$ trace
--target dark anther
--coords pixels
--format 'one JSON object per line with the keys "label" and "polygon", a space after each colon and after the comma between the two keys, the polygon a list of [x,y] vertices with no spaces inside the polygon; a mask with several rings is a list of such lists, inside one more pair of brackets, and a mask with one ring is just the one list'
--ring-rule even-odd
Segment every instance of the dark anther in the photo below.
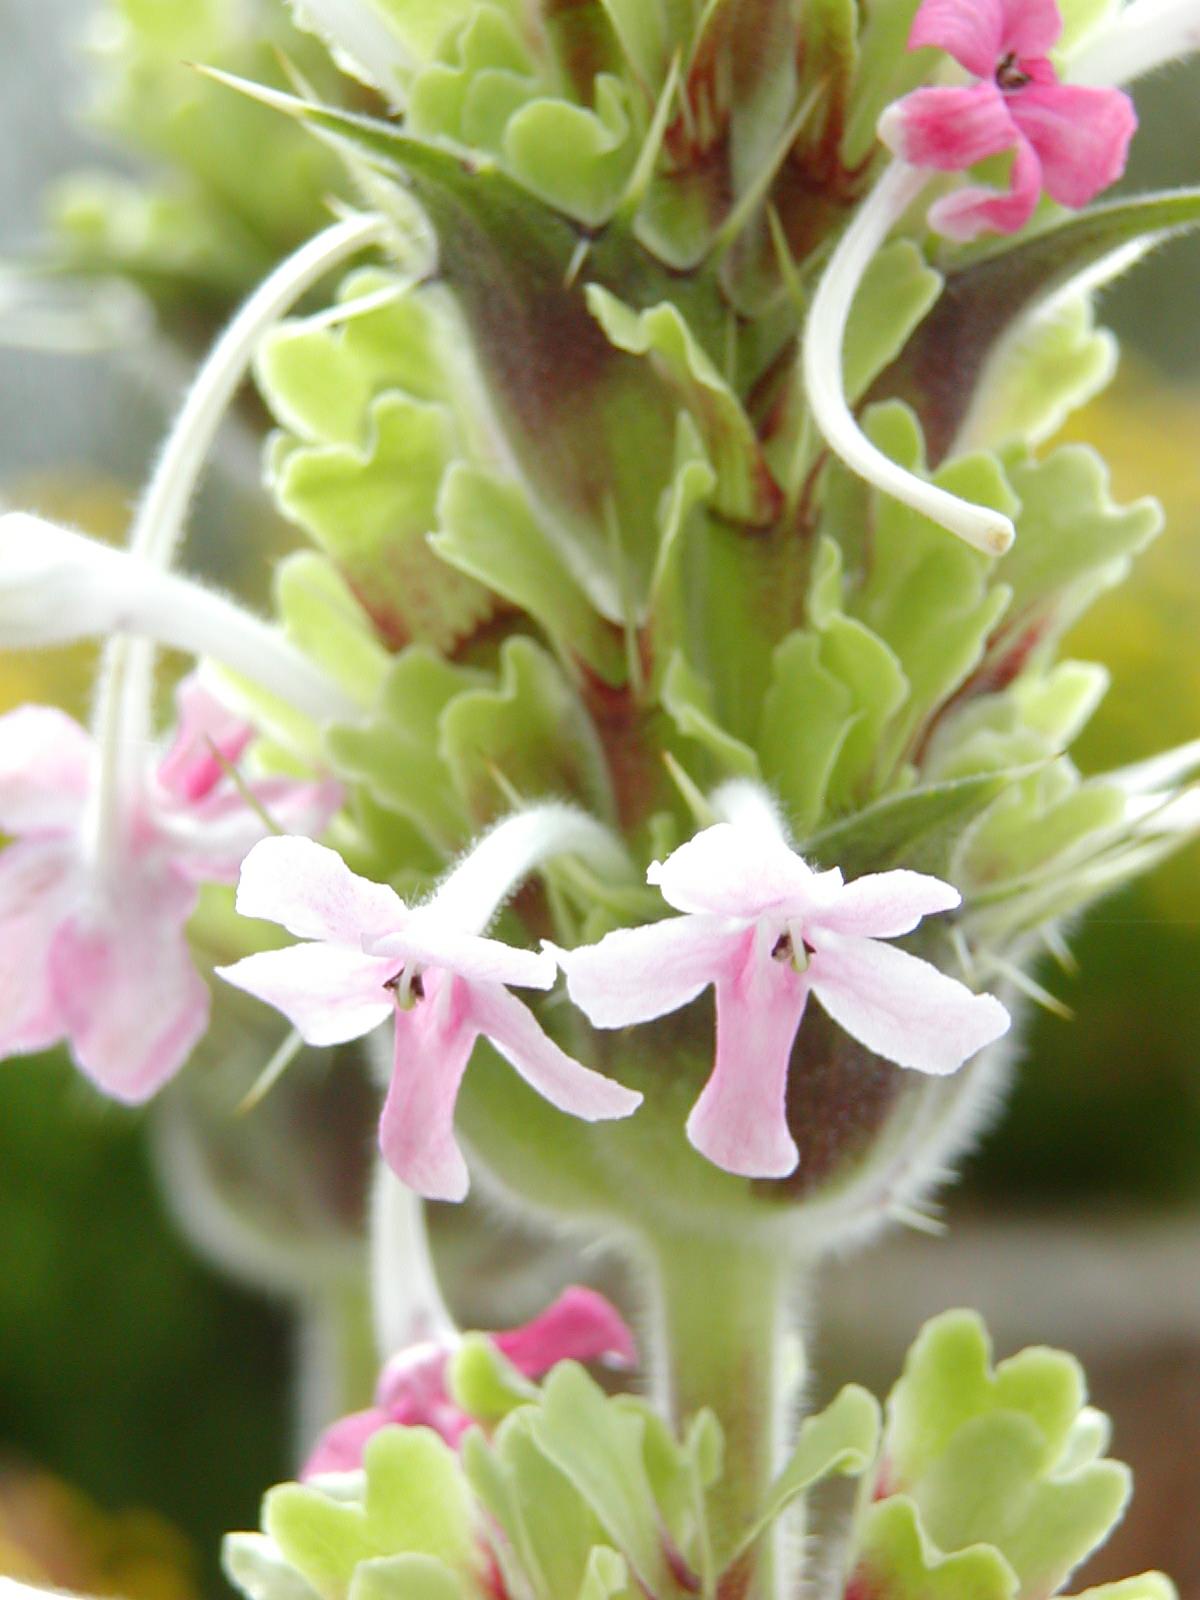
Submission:
{"label": "dark anther", "polygon": [[793,945],[791,935],[785,931],[777,940],[771,952],[772,958],[779,961],[791,961],[793,954]]}
{"label": "dark anther", "polygon": [[1015,52],[1009,52],[1000,60],[995,73],[995,82],[1002,90],[1009,91],[1020,89],[1031,81],[1031,76],[1020,68]]}

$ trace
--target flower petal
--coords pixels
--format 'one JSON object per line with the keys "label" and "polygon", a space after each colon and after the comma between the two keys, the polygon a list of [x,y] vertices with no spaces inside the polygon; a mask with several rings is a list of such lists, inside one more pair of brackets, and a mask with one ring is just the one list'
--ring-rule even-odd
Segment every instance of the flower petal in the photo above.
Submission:
{"label": "flower petal", "polygon": [[471,983],[465,1003],[474,1029],[485,1035],[528,1084],[558,1109],[590,1122],[629,1116],[641,1103],[643,1096],[588,1068],[569,1056],[546,1034],[527,1005],[499,985]]}
{"label": "flower petal", "polygon": [[1011,97],[1012,117],[1040,157],[1043,185],[1052,198],[1068,207],[1082,207],[1123,174],[1129,146],[1138,122],[1130,97],[1118,90],[1052,83],[1031,84]]}
{"label": "flower petal", "polygon": [[192,804],[188,810],[160,816],[157,820],[178,870],[195,882],[236,882],[248,853],[271,832],[265,818],[289,835],[321,834],[342,802],[341,786],[331,781],[304,782],[278,777],[257,781],[249,786],[256,805],[250,805],[240,791],[226,785]]}
{"label": "flower petal", "polygon": [[893,152],[912,165],[944,171],[959,171],[1013,146],[1017,138],[1010,106],[993,83],[988,82],[966,87],[935,87],[916,90],[888,107],[880,119],[878,130],[880,139]]}
{"label": "flower petal", "polygon": [[451,972],[466,980],[548,989],[554,985],[556,970],[554,959],[548,953],[509,946],[503,942],[461,930],[439,919],[434,911],[420,908],[406,916],[402,927],[369,944],[372,953],[387,955],[404,962]]}
{"label": "flower petal", "polygon": [[845,885],[831,905],[805,921],[805,931],[819,937],[820,930],[878,938],[892,938],[912,931],[925,916],[953,909],[961,903],[961,895],[953,886],[931,876],[906,870],[895,870],[877,874],[868,874]]}
{"label": "flower petal", "polygon": [[15,835],[49,834],[75,828],[89,789],[93,751],[92,739],[78,723],[57,708],[26,704],[0,717],[0,831]]}
{"label": "flower petal", "polygon": [[1011,1023],[1005,1007],[991,995],[978,995],[922,959],[876,940],[836,935],[814,954],[808,975],[814,994],[830,1017],[849,1034],[877,1054],[901,1066],[933,1074],[951,1074],[978,1051],[1006,1033]]}
{"label": "flower petal", "polygon": [[1001,54],[1012,52],[1021,58],[1044,57],[1057,42],[1063,32],[1063,20],[1056,0],[1000,0],[1003,16],[1001,46]]}
{"label": "flower petal", "polygon": [[209,794],[226,776],[226,766],[235,765],[254,736],[254,726],[222,704],[194,672],[180,684],[176,692],[177,726],[171,746],[159,764],[156,775],[159,785],[176,799],[185,802],[193,802]]}
{"label": "flower petal", "polygon": [[362,1466],[364,1448],[369,1439],[392,1420],[384,1409],[373,1408],[341,1417],[323,1432],[300,1471],[300,1480],[305,1481],[325,1474],[355,1471]]}
{"label": "flower petal", "polygon": [[43,1050],[63,1037],[65,1027],[50,980],[50,950],[58,928],[77,902],[83,889],[81,865],[69,841],[33,839],[12,844],[0,854],[0,1058]]}
{"label": "flower petal", "polygon": [[396,1007],[385,985],[396,975],[396,962],[363,954],[344,945],[311,943],[253,954],[229,966],[216,968],[216,973],[226,981],[281,1011],[311,1046],[331,1046],[362,1037],[386,1021]]}
{"label": "flower petal", "polygon": [[427,1199],[462,1201],[470,1186],[467,1166],[453,1133],[454,1110],[460,1086],[479,1032],[465,1012],[465,985],[455,977],[435,972],[425,980],[424,997],[408,1012],[397,1012],[393,1072],[380,1123],[380,1149],[399,1179]]}
{"label": "flower petal", "polygon": [[337,852],[302,837],[267,838],[254,847],[244,861],[237,896],[237,909],[244,916],[278,922],[299,938],[323,939],[362,950],[368,940],[379,939],[402,923],[408,910],[392,889],[354,874]]}
{"label": "flower petal", "polygon": [[786,1177],[795,1167],[799,1154],[786,1123],[786,1086],[791,1053],[807,999],[807,982],[790,963],[778,961],[763,952],[761,939],[745,934],[739,970],[719,977],[716,988],[717,1040],[715,1067],[688,1119],[687,1134],[695,1148],[722,1169],[750,1178]]}
{"label": "flower petal", "polygon": [[721,822],[700,832],[662,862],[652,863],[646,880],[659,886],[666,902],[682,911],[752,919],[784,902],[808,895],[816,875],[786,843],[765,831]]}
{"label": "flower petal", "polygon": [[564,1291],[550,1307],[528,1324],[514,1330],[493,1334],[492,1342],[519,1371],[532,1379],[541,1376],[562,1360],[589,1362],[600,1360],[626,1369],[637,1365],[637,1350],[632,1332],[615,1308],[602,1295],[585,1287],[573,1286]]}
{"label": "flower petal", "polygon": [[127,1104],[141,1104],[180,1070],[207,1027],[210,1004],[208,989],[196,970],[184,930],[197,899],[194,887],[170,871],[148,870],[136,873],[123,886],[119,905],[85,908],[61,926],[50,950],[50,980],[79,1067],[108,1095]]}
{"label": "flower petal", "polygon": [[611,931],[596,944],[568,951],[551,946],[566,976],[569,996],[595,1027],[616,1028],[653,1020],[692,1002],[715,978],[745,934],[721,918],[683,915],[638,928]]}
{"label": "flower petal", "polygon": [[1009,190],[1003,192],[984,185],[965,185],[942,197],[930,207],[927,220],[933,229],[958,242],[969,242],[984,232],[1014,233],[1023,227],[1036,209],[1041,190],[1041,169],[1036,153],[1022,135],[1016,143]]}
{"label": "flower petal", "polygon": [[945,51],[977,78],[990,78],[1004,51],[1008,20],[1004,0],[923,0],[915,16],[907,42],[909,50],[930,47]]}

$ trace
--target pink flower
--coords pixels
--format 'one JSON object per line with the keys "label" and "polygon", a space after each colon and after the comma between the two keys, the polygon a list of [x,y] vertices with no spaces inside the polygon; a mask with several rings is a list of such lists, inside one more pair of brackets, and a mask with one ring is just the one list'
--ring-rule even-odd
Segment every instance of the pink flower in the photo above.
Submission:
{"label": "pink flower", "polygon": [[961,901],[956,889],[934,878],[909,871],[888,871],[845,883],[838,869],[817,873],[770,830],[721,823],[703,831],[647,873],[668,902],[686,915],[639,928],[611,932],[596,945],[558,954],[572,998],[597,1027],[612,1028],[648,1021],[691,1003],[710,983],[716,991],[717,1039],[715,1067],[687,1123],[692,1144],[719,1167],[750,1177],[781,1177],[795,1168],[798,1152],[788,1129],[785,1102],[790,1055],[810,992],[838,1025],[869,1049],[900,1066],[946,1075],[1009,1028],[1009,1015],[993,996],[977,995],[920,958],[878,942],[910,932],[925,915],[954,908]]}
{"label": "pink flower", "polygon": [[[453,1337],[427,1341],[400,1352],[382,1370],[374,1407],[338,1420],[322,1435],[301,1473],[302,1478],[360,1468],[366,1440],[388,1425],[431,1427],[453,1448],[474,1422],[449,1396],[446,1372],[457,1342]],[[490,1336],[495,1347],[520,1373],[529,1378],[539,1378],[560,1361],[601,1362],[625,1370],[637,1363],[633,1334],[613,1306],[597,1292],[578,1286],[567,1289],[545,1312],[524,1327]]]}
{"label": "pink flower", "polygon": [[962,171],[989,156],[1012,150],[1013,162],[1008,192],[970,184],[937,201],[929,212],[929,224],[953,239],[967,242],[985,231],[1015,232],[1030,219],[1043,189],[1060,204],[1080,208],[1121,176],[1137,119],[1129,97],[1117,89],[1062,84],[1047,54],[1062,32],[1062,20],[1054,0],[922,0],[908,40],[910,50],[928,45],[945,51],[980,81],[970,86],[923,88],[887,108],[879,124],[880,139],[907,163],[943,171]]}
{"label": "pink flower", "polygon": [[[122,814],[118,856],[98,875],[89,858],[87,824],[97,760],[93,740],[73,719],[57,709],[26,705],[0,718],[0,829],[16,839],[0,856],[0,1056],[36,1051],[68,1039],[77,1064],[106,1094],[130,1104],[146,1100],[181,1067],[208,1024],[209,994],[192,961],[185,933],[202,882],[233,882],[244,853],[268,830],[258,811],[242,795],[213,754],[213,747],[237,759],[252,731],[236,721],[193,679],[179,689],[179,727],[173,747],[156,769],[150,769]],[[270,779],[252,784],[253,800],[282,825],[323,827],[340,800],[336,786]]]}
{"label": "pink flower", "polygon": [[427,1198],[458,1200],[468,1191],[468,1170],[454,1136],[453,1117],[459,1087],[477,1038],[485,1036],[531,1086],[555,1106],[588,1121],[627,1116],[642,1098],[570,1058],[546,1035],[527,1006],[508,993],[508,986],[550,989],[556,973],[553,957],[479,936],[437,901],[410,909],[391,889],[355,875],[337,853],[301,838],[264,840],[243,864],[237,903],[242,914],[274,921],[310,942],[251,956],[220,972],[224,978],[282,1011],[310,1044],[330,1045],[361,1037],[395,1017],[394,1068],[379,1128],[382,1153],[402,1181]]}

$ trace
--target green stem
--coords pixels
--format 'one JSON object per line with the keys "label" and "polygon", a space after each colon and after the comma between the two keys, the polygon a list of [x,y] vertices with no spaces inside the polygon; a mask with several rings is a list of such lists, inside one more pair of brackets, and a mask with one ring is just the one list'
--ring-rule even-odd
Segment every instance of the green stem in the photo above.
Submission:
{"label": "green stem", "polygon": [[[732,1549],[761,1506],[778,1465],[788,1404],[782,1352],[785,1308],[792,1267],[784,1252],[752,1246],[742,1240],[672,1234],[648,1238],[657,1289],[656,1362],[660,1396],[678,1427],[685,1428],[690,1418],[706,1407],[715,1412],[725,1435],[723,1475],[709,1495],[710,1527],[719,1573],[722,1556]],[[735,1568],[723,1575],[716,1591],[719,1600],[771,1600],[778,1593],[779,1575],[774,1535],[769,1532]]]}

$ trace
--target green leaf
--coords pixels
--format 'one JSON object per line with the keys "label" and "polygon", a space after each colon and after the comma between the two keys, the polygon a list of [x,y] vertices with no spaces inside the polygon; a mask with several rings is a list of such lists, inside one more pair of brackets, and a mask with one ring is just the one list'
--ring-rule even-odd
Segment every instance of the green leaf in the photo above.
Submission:
{"label": "green leaf", "polygon": [[1097,205],[1000,247],[985,246],[983,255],[947,275],[943,293],[898,360],[879,380],[876,397],[894,396],[908,401],[922,418],[930,459],[940,461],[959,433],[978,388],[984,365],[1016,321],[1073,282],[1111,262],[1124,263],[1164,236],[1200,225],[1200,188]]}
{"label": "green leaf", "polygon": [[[929,719],[980,665],[998,622],[1012,606],[1010,587],[990,582],[995,563],[889,496],[876,496],[871,555],[863,581],[853,601],[853,612],[892,648],[910,687],[903,713],[888,728],[878,751],[879,770],[885,774],[911,755]],[[977,503],[993,505],[1011,515],[1017,504],[994,457],[982,455],[959,457],[934,476],[938,485]],[[871,410],[866,421],[867,433],[882,450],[909,471],[922,473],[921,441],[915,418],[903,407],[892,405]]]}
{"label": "green leaf", "polygon": [[618,686],[625,679],[625,660],[619,636],[598,611],[551,536],[543,529],[519,483],[461,461],[451,468],[444,481],[438,505],[439,530],[429,542],[441,558],[530,614],[555,642],[562,654],[580,656],[607,682]]}
{"label": "green leaf", "polygon": [[447,1372],[447,1388],[455,1404],[477,1421],[491,1426],[499,1422],[518,1406],[537,1400],[539,1392],[501,1353],[492,1339],[482,1334],[468,1334],[462,1339],[451,1360]]}
{"label": "green leaf", "polygon": [[528,1413],[531,1432],[539,1448],[567,1477],[593,1511],[615,1546],[629,1561],[640,1582],[654,1594],[669,1586],[652,1492],[643,1457],[644,1423],[633,1411],[613,1406],[581,1367],[567,1361],[556,1367],[544,1383],[542,1407]]}
{"label": "green leaf", "polygon": [[739,400],[701,347],[678,308],[668,301],[638,314],[598,284],[587,288],[587,303],[609,340],[619,349],[650,360],[657,372],[677,390],[696,422],[708,457],[718,476],[712,504],[724,516],[756,526],[770,525],[781,510],[782,496],[766,464],[755,433]]}
{"label": "green leaf", "polygon": [[759,777],[758,758],[750,747],[723,728],[715,717],[711,687],[689,664],[681,652],[676,652],[669,661],[660,692],[661,703],[681,735],[702,745],[714,762],[716,772],[723,777]]}
{"label": "green leaf", "polygon": [[333,558],[384,638],[395,648],[409,642],[425,642],[447,652],[494,615],[496,600],[479,584],[445,564],[430,549],[427,536],[436,526],[436,505],[442,478],[458,447],[453,422],[445,407],[389,392],[371,403],[369,440],[364,450],[352,445],[302,446],[281,441],[271,455],[270,487],[284,512],[302,526]]}
{"label": "green leaf", "polygon": [[822,641],[812,632],[800,630],[790,635],[775,650],[773,680],[764,700],[758,745],[765,779],[785,807],[793,829],[801,837],[808,834],[822,817],[833,771],[849,733],[859,715],[854,694],[841,678],[821,664]]}
{"label": "green leaf", "polygon": [[469,1569],[476,1558],[470,1501],[456,1455],[427,1428],[385,1428],[370,1439],[364,1452],[365,1496],[362,1505],[333,1499],[318,1489],[290,1483],[271,1490],[264,1501],[263,1526],[282,1554],[326,1600],[348,1597],[357,1566],[380,1557],[405,1554],[425,1555],[459,1570]]}
{"label": "green leaf", "polygon": [[823,538],[818,549],[809,594],[809,611],[812,627],[819,641],[821,665],[841,681],[851,695],[855,715],[837,753],[827,787],[826,802],[831,809],[842,810],[865,797],[878,774],[880,735],[908,697],[909,685],[899,659],[887,642],[865,623],[843,612],[842,550],[833,539]]}
{"label": "green leaf", "polygon": [[959,1549],[985,1541],[1000,1550],[1019,1578],[1018,1600],[1037,1600],[1056,1591],[1068,1574],[1105,1539],[1127,1505],[1131,1484],[1128,1468],[1109,1460],[1095,1462],[1063,1477],[1046,1473],[1047,1436],[1030,1414],[999,1411],[964,1422],[936,1461],[925,1471],[915,1492],[925,1527],[942,1549]]}
{"label": "green leaf", "polygon": [[998,575],[1014,591],[1006,628],[990,653],[994,656],[1016,646],[1035,629],[1038,641],[1057,636],[1082,612],[1097,594],[1119,582],[1127,573],[1133,556],[1145,548],[1162,528],[1162,512],[1156,501],[1146,499],[1118,508],[1111,496],[1107,471],[1100,457],[1088,447],[1072,445],[1059,448],[1042,461],[1026,460],[1011,465],[1008,476],[1021,503],[1015,544],[998,565]]}
{"label": "green leaf", "polygon": [[622,83],[607,74],[595,80],[595,110],[552,99],[537,99],[524,106],[508,122],[502,146],[510,170],[528,191],[588,227],[599,227],[608,221],[622,196],[639,153]]}
{"label": "green leaf", "polygon": [[889,1397],[886,1451],[892,1479],[901,1490],[917,1479],[944,1450],[960,1428],[976,1416],[1009,1409],[1026,1415],[1036,1424],[1045,1442],[1040,1464],[1047,1468],[1057,1459],[1085,1397],[1085,1382],[1078,1361],[1064,1353],[1039,1347],[1027,1350],[991,1369],[991,1344],[981,1318],[972,1311],[950,1311],[932,1319],[920,1332],[906,1359],[903,1374]]}
{"label": "green leaf", "polygon": [[604,1542],[604,1528],[569,1476],[548,1458],[535,1438],[532,1407],[513,1412],[500,1426],[490,1446],[481,1433],[471,1432],[463,1442],[463,1467],[479,1500],[504,1531],[518,1565],[539,1600],[555,1600],[581,1591],[586,1581],[593,1549]]}
{"label": "green leaf", "polygon": [[964,422],[957,445],[968,450],[975,444],[994,447],[1020,440],[1035,447],[1059,432],[1070,412],[1085,404],[1105,387],[1116,370],[1118,351],[1116,338],[1105,329],[1096,329],[1090,297],[1083,295],[1067,298],[1057,297],[1046,307],[1019,321],[1009,336],[1000,342],[981,377],[978,392]]}
{"label": "green leaf", "polygon": [[1163,1573],[1149,1572],[1139,1576],[1089,1589],[1076,1596],[1073,1600],[1179,1600],[1175,1586]]}
{"label": "green leaf", "polygon": [[440,751],[441,715],[453,701],[486,681],[482,675],[450,664],[422,646],[411,646],[394,660],[374,717],[365,723],[334,728],[327,736],[328,755],[336,773],[351,783],[363,785],[379,803],[411,821],[439,852],[455,853],[472,831],[455,783],[454,774]]}
{"label": "green leaf", "polygon": [[[627,1564],[617,1552],[605,1546],[597,1546],[590,1552],[587,1568],[576,1600],[612,1600],[629,1592],[629,1577]],[[1143,1600],[1153,1600],[1148,1592]],[[1132,1595],[1127,1600],[1142,1600]]]}
{"label": "green leaf", "polygon": [[801,839],[801,849],[806,857],[828,865],[840,864],[850,877],[903,864],[936,875],[946,873],[955,843],[972,820],[984,812],[1011,783],[1027,775],[1027,768],[989,771],[926,785],[886,797]]}
{"label": "green leaf", "polygon": [[816,1484],[832,1476],[860,1476],[874,1461],[879,1441],[881,1417],[878,1401],[863,1388],[848,1384],[823,1412],[804,1420],[789,1461],[770,1488],[764,1507],[729,1555],[724,1565],[732,1565],[789,1506]]}
{"label": "green leaf", "polygon": [[464,1590],[460,1578],[441,1561],[427,1555],[402,1555],[364,1562],[356,1569],[349,1593],[349,1600],[463,1600]]}
{"label": "green leaf", "polygon": [[228,1580],[250,1600],[316,1600],[317,1591],[283,1557],[274,1541],[259,1533],[234,1533],[226,1536],[222,1545],[222,1568]]}
{"label": "green leaf", "polygon": [[889,1600],[1013,1600],[1017,1592],[1017,1578],[996,1548],[984,1545],[943,1555],[924,1533],[915,1504],[905,1496],[893,1496],[869,1507],[855,1543],[856,1558],[846,1592],[886,1595]]}
{"label": "green leaf", "polygon": [[940,274],[927,264],[920,250],[911,240],[899,239],[884,247],[872,258],[857,292],[847,328],[843,350],[844,385],[848,401],[856,402],[883,369],[895,360],[938,297],[943,281]]}
{"label": "green leaf", "polygon": [[366,707],[376,703],[392,659],[379,643],[366,613],[331,562],[315,552],[301,551],[284,558],[276,568],[274,579],[275,606],[289,640],[327,670],[330,676]]}
{"label": "green leaf", "polygon": [[529,801],[555,796],[576,800],[602,817],[612,816],[613,804],[604,754],[594,728],[578,698],[551,657],[531,640],[516,636],[503,645],[499,687],[471,689],[447,705],[441,719],[440,749],[446,766],[452,774],[458,802],[478,827],[509,808],[512,791]]}

